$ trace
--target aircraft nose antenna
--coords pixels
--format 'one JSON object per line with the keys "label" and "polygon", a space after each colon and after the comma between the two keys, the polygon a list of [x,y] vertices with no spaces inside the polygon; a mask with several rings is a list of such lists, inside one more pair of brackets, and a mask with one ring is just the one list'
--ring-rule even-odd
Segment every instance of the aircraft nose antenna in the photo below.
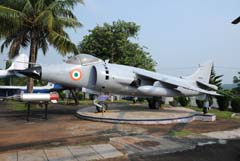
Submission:
{"label": "aircraft nose antenna", "polygon": [[35,67],[29,68],[25,70],[18,70],[17,72],[26,76],[29,77],[36,79],[41,79],[42,73],[42,67],[40,66]]}

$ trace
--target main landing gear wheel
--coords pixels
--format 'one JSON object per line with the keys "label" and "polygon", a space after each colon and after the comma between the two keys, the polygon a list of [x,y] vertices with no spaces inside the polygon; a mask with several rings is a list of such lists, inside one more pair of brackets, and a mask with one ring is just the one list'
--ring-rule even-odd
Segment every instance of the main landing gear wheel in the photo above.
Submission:
{"label": "main landing gear wheel", "polygon": [[157,99],[152,98],[154,99],[149,99],[147,100],[148,102],[149,109],[157,109],[161,106],[162,102],[161,100]]}
{"label": "main landing gear wheel", "polygon": [[106,112],[104,111],[108,110],[108,106],[106,102],[100,101],[98,104],[101,106],[96,106],[97,113],[98,112]]}

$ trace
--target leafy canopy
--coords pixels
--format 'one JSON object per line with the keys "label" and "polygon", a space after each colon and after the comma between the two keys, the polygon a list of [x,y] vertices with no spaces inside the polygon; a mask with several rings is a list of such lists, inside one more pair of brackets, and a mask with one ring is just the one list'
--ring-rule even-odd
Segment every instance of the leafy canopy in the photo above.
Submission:
{"label": "leafy canopy", "polygon": [[240,93],[240,72],[238,72],[238,75],[233,77],[233,83],[237,85],[238,86],[234,88],[233,91],[234,93],[239,95]]}
{"label": "leafy canopy", "polygon": [[106,23],[102,26],[96,26],[93,30],[89,30],[90,34],[85,36],[84,37],[81,43],[80,41],[79,48],[80,52],[94,55],[102,59],[110,59],[111,62],[114,63],[129,65],[144,68],[150,70],[154,70],[155,63],[148,52],[144,51],[143,47],[136,43],[131,42],[130,39],[138,38],[137,37],[140,27],[133,22],[127,22],[120,20],[116,21],[111,24]]}
{"label": "leafy canopy", "polygon": [[[0,0],[0,39],[5,39],[1,47],[1,53],[4,49],[9,47],[9,57],[12,58],[18,54],[21,47],[25,48],[30,46],[29,63],[30,61],[29,68],[36,62],[37,57],[38,49],[42,49],[44,54],[47,52],[49,44],[56,48],[60,53],[64,55],[68,52],[78,53],[78,50],[75,44],[71,42],[68,34],[63,30],[66,28],[73,28],[80,27],[81,23],[77,21],[77,19],[72,12],[73,7],[78,3],[82,3],[82,0]],[[28,92],[32,92],[33,87],[34,83],[32,78],[29,78],[27,86]]]}
{"label": "leafy canopy", "polygon": [[[64,30],[64,28],[73,28],[80,27],[81,23],[77,21],[77,19],[72,12],[73,7],[78,3],[83,3],[82,0],[0,0],[0,38],[5,40],[1,47],[1,52],[3,52],[3,49],[9,47],[9,57],[11,58],[17,55],[21,47],[25,48],[32,44],[33,49],[30,54],[34,54],[37,55],[37,50],[42,49],[44,55],[48,49],[48,44],[52,45],[62,54],[66,54],[67,52],[71,52],[78,53],[77,47],[71,42],[68,34]],[[36,53],[32,52],[34,49]],[[31,43],[35,42],[35,44]],[[36,60],[32,60],[33,62]]]}
{"label": "leafy canopy", "polygon": [[222,79],[220,79],[224,76],[222,75],[216,75],[216,73],[214,69],[214,65],[211,70],[210,80],[209,83],[214,85],[218,87],[218,89],[222,89]]}

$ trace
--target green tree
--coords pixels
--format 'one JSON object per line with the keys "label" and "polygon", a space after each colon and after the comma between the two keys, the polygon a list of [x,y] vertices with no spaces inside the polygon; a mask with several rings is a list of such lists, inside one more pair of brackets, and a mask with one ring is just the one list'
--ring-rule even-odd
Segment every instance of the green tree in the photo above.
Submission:
{"label": "green tree", "polygon": [[[211,70],[211,73],[209,83],[214,85],[218,87],[218,90],[222,90],[222,79],[220,79],[224,76],[222,75],[216,75],[216,73],[214,69],[214,65]],[[209,95],[208,98],[209,105],[210,107],[213,103],[213,100],[214,96]]]}
{"label": "green tree", "polygon": [[[17,55],[21,47],[25,48],[30,46],[29,61],[30,62],[29,67],[36,62],[37,57],[38,49],[41,49],[44,54],[47,52],[49,44],[56,48],[60,53],[64,55],[68,52],[78,53],[76,45],[72,43],[68,35],[64,30],[66,28],[73,28],[80,27],[81,23],[77,19],[72,12],[73,7],[78,3],[83,3],[82,0],[66,0],[62,1],[58,0],[2,0],[0,3],[0,39],[4,39],[1,48],[1,52],[3,52],[3,49],[9,47],[9,57],[11,58]],[[31,92],[34,84],[33,79],[29,79],[28,84],[28,91]]]}
{"label": "green tree", "polygon": [[238,86],[234,88],[233,91],[234,93],[239,95],[240,93],[240,72],[238,72],[238,75],[233,77],[233,83],[237,85]]}
{"label": "green tree", "polygon": [[146,69],[150,70],[154,70],[155,63],[148,52],[144,51],[143,47],[140,46],[136,43],[131,42],[130,39],[133,39],[137,37],[140,27],[133,22],[127,22],[120,20],[116,21],[111,24],[106,23],[102,26],[96,26],[93,30],[89,30],[90,34],[85,36],[79,45],[80,52],[85,53],[91,54],[98,57],[102,59],[110,59],[110,62],[115,63],[129,65]]}
{"label": "green tree", "polygon": [[190,99],[189,97],[182,96],[178,96],[180,97],[177,97],[177,99],[181,106],[185,107],[189,105],[191,100]]}
{"label": "green tree", "polygon": [[219,107],[219,110],[223,111],[227,111],[231,100],[232,100],[233,96],[233,94],[231,90],[220,90],[219,93],[220,94],[222,95],[220,96],[215,97],[217,98],[217,102]]}
{"label": "green tree", "polygon": [[236,97],[234,97],[231,101],[231,103],[232,111],[238,113],[240,112],[240,97],[238,96]]}
{"label": "green tree", "polygon": [[214,65],[211,70],[210,80],[209,83],[214,85],[218,87],[219,90],[223,89],[222,88],[222,79],[220,79],[224,76],[222,75],[216,75],[216,73],[214,69]]}

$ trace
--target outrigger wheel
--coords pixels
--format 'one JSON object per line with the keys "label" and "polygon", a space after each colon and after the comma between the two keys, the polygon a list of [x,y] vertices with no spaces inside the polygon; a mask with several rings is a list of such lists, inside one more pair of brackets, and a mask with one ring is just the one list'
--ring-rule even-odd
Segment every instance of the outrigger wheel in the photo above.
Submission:
{"label": "outrigger wheel", "polygon": [[108,106],[106,102],[102,101],[101,100],[98,104],[102,106],[96,106],[97,113],[98,112],[106,112],[104,111],[108,110]]}

